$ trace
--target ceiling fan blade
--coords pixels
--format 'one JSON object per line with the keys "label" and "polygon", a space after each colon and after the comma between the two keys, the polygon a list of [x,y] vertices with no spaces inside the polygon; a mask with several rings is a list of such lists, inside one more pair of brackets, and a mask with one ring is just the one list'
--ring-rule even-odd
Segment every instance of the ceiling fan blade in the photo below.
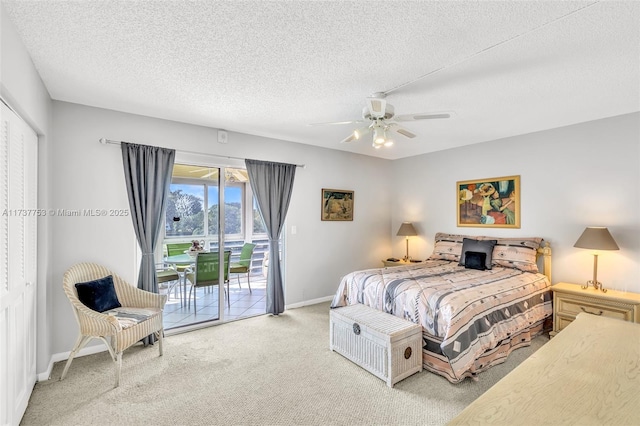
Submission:
{"label": "ceiling fan blade", "polygon": [[341,141],[341,143],[347,143],[352,142],[352,141],[361,139],[366,134],[370,133],[371,129],[370,125],[369,127],[365,127],[354,130],[348,137]]}
{"label": "ceiling fan blade", "polygon": [[379,97],[367,97],[367,106],[370,113],[371,117],[376,118],[384,118],[386,111],[386,99]]}
{"label": "ceiling fan blade", "polygon": [[331,122],[315,123],[308,124],[311,126],[317,126],[332,125],[336,125],[355,124],[363,123],[366,121],[360,120],[352,120],[350,121]]}
{"label": "ceiling fan blade", "polygon": [[390,129],[406,137],[411,138],[415,138],[416,136],[415,134],[404,128],[396,125],[397,126],[390,127]]}
{"label": "ceiling fan blade", "polygon": [[453,114],[450,112],[439,112],[437,113],[423,113],[405,114],[394,117],[394,120],[402,122],[411,121],[423,120],[432,119],[443,119],[450,118]]}
{"label": "ceiling fan blade", "polygon": [[357,139],[356,138],[354,134],[352,132],[347,138],[343,139],[340,143],[348,143],[353,141]]}

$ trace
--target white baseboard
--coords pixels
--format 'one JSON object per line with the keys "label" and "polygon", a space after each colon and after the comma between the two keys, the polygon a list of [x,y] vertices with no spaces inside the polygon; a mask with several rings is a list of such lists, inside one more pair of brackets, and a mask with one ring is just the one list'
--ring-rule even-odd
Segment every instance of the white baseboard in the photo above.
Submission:
{"label": "white baseboard", "polygon": [[[49,380],[51,375],[52,370],[54,363],[61,361],[65,361],[70,357],[71,351],[66,352],[53,354],[51,357],[49,364],[46,371],[38,374],[37,379],[38,382]],[[104,343],[100,342],[99,344],[88,346],[79,351],[75,358],[90,355],[108,350]]]}
{"label": "white baseboard", "polygon": [[286,305],[285,304],[285,309],[293,309],[316,304],[325,302],[330,301],[332,300],[334,296],[327,296],[325,297],[319,298],[305,301],[297,303]]}
{"label": "white baseboard", "polygon": [[53,358],[50,358],[49,364],[44,372],[40,373],[37,374],[36,379],[37,382],[42,382],[48,380],[49,380],[53,366],[54,363]]}

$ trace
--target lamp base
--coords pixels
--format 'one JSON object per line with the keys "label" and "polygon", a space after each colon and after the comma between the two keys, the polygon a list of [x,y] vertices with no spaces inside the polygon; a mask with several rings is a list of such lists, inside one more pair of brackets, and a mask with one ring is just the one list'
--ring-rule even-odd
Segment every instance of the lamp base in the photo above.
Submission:
{"label": "lamp base", "polygon": [[602,283],[597,280],[597,271],[598,255],[594,253],[593,279],[589,281],[587,281],[586,285],[580,287],[584,288],[582,289],[586,289],[590,286],[588,285],[593,285],[594,289],[596,290],[600,289],[601,291],[606,293],[608,291],[607,290],[603,288]]}
{"label": "lamp base", "polygon": [[607,289],[603,288],[603,287],[602,283],[596,280],[588,280],[586,284],[581,286],[582,289],[586,289],[590,286],[592,285],[596,291],[597,290],[599,289],[603,292],[606,293],[607,291]]}
{"label": "lamp base", "polygon": [[408,262],[409,262],[411,258],[409,255],[409,238],[407,235],[406,240],[406,254],[404,258],[403,256],[403,261]]}

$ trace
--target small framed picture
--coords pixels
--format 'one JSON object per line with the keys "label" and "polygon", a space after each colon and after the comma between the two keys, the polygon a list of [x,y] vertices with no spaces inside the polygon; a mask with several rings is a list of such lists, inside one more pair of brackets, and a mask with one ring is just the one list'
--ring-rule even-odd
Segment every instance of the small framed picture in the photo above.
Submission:
{"label": "small framed picture", "polygon": [[515,228],[520,228],[520,176],[509,176],[505,177],[472,180],[457,182],[456,190],[457,198],[457,227],[464,227]]}
{"label": "small framed picture", "polygon": [[322,188],[321,221],[353,221],[354,203],[354,191],[333,189],[328,189]]}

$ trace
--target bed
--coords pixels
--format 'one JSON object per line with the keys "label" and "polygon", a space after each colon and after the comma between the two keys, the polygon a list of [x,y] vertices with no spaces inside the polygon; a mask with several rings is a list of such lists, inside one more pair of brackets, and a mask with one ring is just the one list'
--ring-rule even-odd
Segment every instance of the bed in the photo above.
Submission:
{"label": "bed", "polygon": [[332,308],[361,303],[421,325],[423,330],[423,365],[425,369],[443,376],[453,384],[470,377],[476,380],[479,373],[504,361],[513,350],[530,344],[531,339],[550,327],[552,315],[552,297],[550,278],[550,246],[540,238],[498,238],[439,233],[435,237],[434,252],[426,261],[419,264],[357,271],[347,274],[342,278],[331,305]]}

